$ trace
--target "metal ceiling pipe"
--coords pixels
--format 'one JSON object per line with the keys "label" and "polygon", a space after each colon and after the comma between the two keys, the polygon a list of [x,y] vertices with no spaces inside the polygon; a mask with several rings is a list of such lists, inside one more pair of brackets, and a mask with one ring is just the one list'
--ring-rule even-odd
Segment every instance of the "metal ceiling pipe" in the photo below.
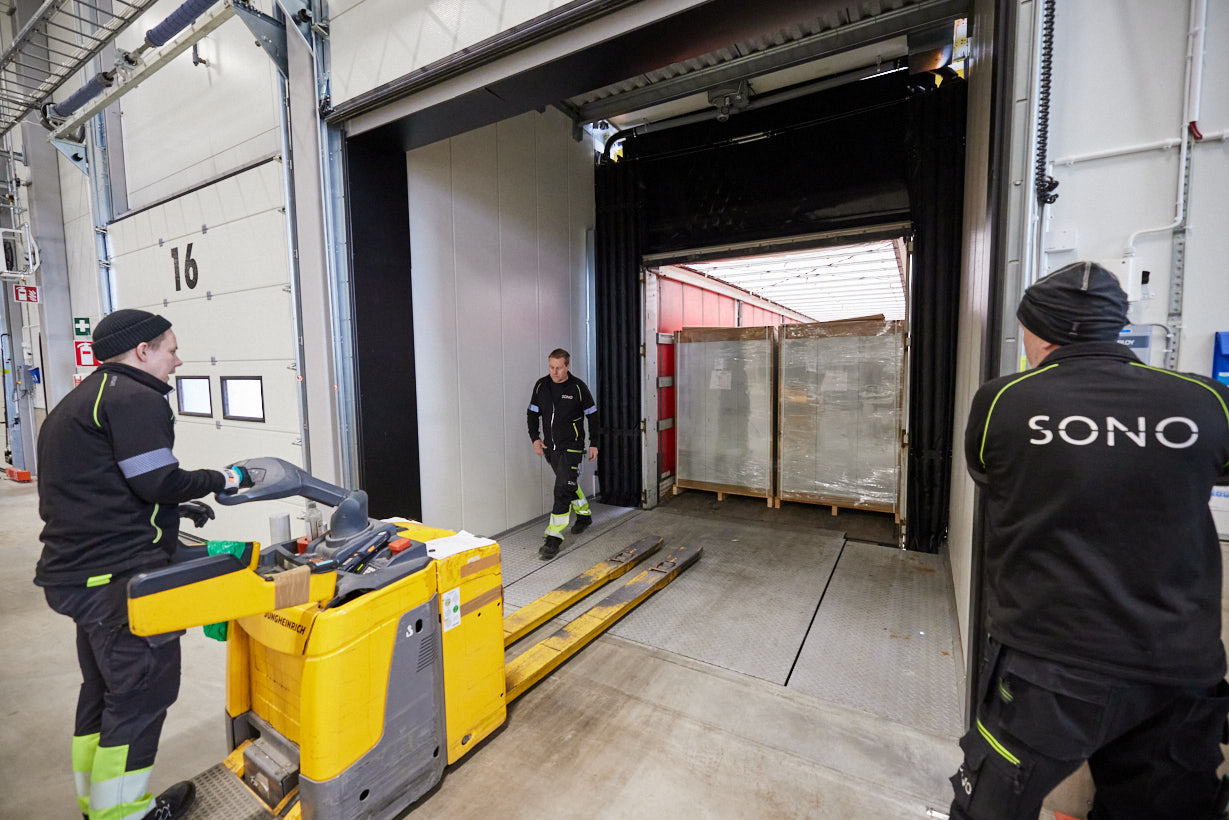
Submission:
{"label": "metal ceiling pipe", "polygon": [[[147,50],[163,45],[189,26],[217,0],[186,0],[164,20],[145,32],[144,42],[136,51],[124,58],[134,65],[139,57]],[[48,104],[44,109],[44,124],[48,125],[49,118],[65,119],[91,100],[113,85],[117,72],[113,69],[98,73],[65,100],[57,104]]]}

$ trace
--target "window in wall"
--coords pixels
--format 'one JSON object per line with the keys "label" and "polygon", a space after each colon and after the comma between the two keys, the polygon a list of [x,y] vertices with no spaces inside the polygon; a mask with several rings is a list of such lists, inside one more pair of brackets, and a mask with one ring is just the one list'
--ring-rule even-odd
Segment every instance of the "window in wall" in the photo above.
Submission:
{"label": "window in wall", "polygon": [[209,377],[176,376],[176,389],[179,414],[185,416],[213,417],[210,384]]}
{"label": "window in wall", "polygon": [[231,420],[265,421],[263,398],[263,386],[261,377],[222,377],[221,382],[223,405],[223,418]]}

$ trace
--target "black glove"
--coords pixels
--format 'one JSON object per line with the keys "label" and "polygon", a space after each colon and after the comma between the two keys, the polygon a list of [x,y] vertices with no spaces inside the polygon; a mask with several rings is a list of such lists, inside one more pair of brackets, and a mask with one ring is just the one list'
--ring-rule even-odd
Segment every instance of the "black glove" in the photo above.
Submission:
{"label": "black glove", "polygon": [[213,520],[215,516],[214,510],[206,503],[199,501],[190,501],[178,505],[178,517],[190,519],[197,528],[203,527],[209,520]]}

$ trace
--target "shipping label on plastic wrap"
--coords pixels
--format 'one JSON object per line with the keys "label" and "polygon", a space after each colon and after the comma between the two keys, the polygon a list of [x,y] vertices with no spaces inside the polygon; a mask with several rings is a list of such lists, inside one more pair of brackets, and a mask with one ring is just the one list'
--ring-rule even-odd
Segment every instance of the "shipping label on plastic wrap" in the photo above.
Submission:
{"label": "shipping label on plastic wrap", "polygon": [[730,390],[732,385],[732,372],[728,370],[714,370],[711,375],[709,390]]}

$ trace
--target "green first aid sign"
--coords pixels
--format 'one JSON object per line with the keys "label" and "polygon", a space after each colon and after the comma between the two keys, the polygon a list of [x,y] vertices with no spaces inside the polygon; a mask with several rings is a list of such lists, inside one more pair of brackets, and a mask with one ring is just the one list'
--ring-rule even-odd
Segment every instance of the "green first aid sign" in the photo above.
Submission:
{"label": "green first aid sign", "polygon": [[73,323],[74,335],[78,337],[91,337],[91,319],[87,317],[75,317]]}

